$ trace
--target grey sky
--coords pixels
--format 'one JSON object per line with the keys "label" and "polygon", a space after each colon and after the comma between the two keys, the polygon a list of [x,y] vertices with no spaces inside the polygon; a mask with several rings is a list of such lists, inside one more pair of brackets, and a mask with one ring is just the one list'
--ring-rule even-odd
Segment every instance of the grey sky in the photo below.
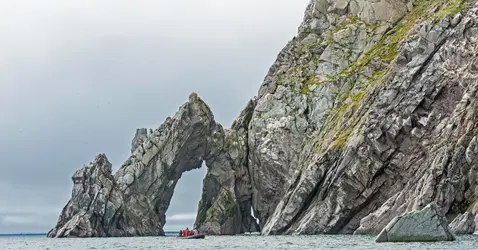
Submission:
{"label": "grey sky", "polygon": [[[309,0],[143,0],[88,0],[49,0],[37,1],[16,0],[0,2],[0,28],[2,32],[0,42],[0,233],[17,232],[45,232],[55,225],[59,214],[71,195],[71,176],[76,169],[89,162],[99,153],[106,153],[116,170],[128,156],[132,137],[137,127],[158,127],[167,116],[173,115],[186,100],[190,92],[197,92],[211,107],[217,120],[228,127],[251,97],[255,95],[262,80],[280,50],[295,34]],[[186,225],[191,226],[200,196],[202,182],[205,172],[205,168],[186,173],[178,184],[167,217],[166,229],[173,230]]]}

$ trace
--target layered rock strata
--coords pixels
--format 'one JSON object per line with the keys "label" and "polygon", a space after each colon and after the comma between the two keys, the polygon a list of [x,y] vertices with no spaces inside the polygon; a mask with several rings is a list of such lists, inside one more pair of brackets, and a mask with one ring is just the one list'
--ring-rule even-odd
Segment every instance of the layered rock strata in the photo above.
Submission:
{"label": "layered rock strata", "polygon": [[[90,166],[81,169],[74,174],[73,179],[74,184],[72,198],[62,211],[56,227],[49,232],[50,237],[130,236],[141,236],[162,235],[166,220],[165,215],[178,180],[184,172],[199,168],[205,160],[209,167],[205,184],[211,182],[211,189],[207,189],[201,209],[207,217],[208,224],[201,228],[207,233],[226,234],[237,234],[246,231],[254,231],[257,227],[251,215],[251,204],[252,196],[247,171],[244,166],[234,164],[244,162],[248,152],[238,143],[244,135],[243,125],[248,123],[249,116],[247,112],[236,122],[237,130],[224,130],[221,125],[216,123],[210,109],[194,92],[189,98],[189,102],[180,107],[175,116],[167,119],[160,127],[147,136],[146,130],[138,130],[132,144],[133,153],[113,177],[111,173],[111,165],[104,155],[99,155]],[[250,101],[249,110],[254,106],[254,102]]]}
{"label": "layered rock strata", "polygon": [[476,224],[475,223],[475,216],[470,212],[466,212],[464,213],[459,215],[450,223],[450,227],[451,231],[452,232],[456,235],[463,234],[473,234],[475,231]]}
{"label": "layered rock strata", "polygon": [[[216,123],[208,106],[195,95],[159,128],[151,133],[140,130],[132,144],[132,155],[115,175],[113,182],[119,193],[123,227],[119,222],[103,229],[106,236],[159,234],[166,220],[164,216],[176,184],[182,173],[200,167],[204,161],[208,167],[195,225],[207,232],[217,234],[234,234],[258,229],[264,234],[379,233],[394,217],[424,208],[433,201],[449,219],[469,211],[478,200],[478,78],[478,1],[446,0],[311,0],[297,34],[279,54],[260,87],[257,97],[250,101],[229,130]],[[79,223],[70,220],[81,211],[73,208],[72,212],[62,211],[58,225],[52,232],[58,232],[67,222],[72,229]],[[72,197],[69,207],[81,207],[78,198]],[[84,213],[95,214],[95,209],[87,206]],[[88,232],[76,232],[69,235],[90,236]],[[122,233],[112,232],[109,227],[119,228]],[[140,215],[139,222],[129,213]],[[259,226],[251,214],[251,206]]]}

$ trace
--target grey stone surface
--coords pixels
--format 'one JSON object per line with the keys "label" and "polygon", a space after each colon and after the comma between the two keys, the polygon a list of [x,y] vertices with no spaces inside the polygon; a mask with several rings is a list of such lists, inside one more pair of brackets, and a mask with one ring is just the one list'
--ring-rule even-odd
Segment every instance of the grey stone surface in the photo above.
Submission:
{"label": "grey stone surface", "polygon": [[248,158],[247,130],[256,102],[253,98],[246,106],[239,116],[233,123],[230,129],[224,129],[219,125],[210,140],[208,145],[212,145],[208,154],[204,159],[208,168],[204,182],[203,191],[196,220],[195,225],[201,231],[210,234],[219,234],[224,235],[259,231],[258,226],[251,214],[252,196],[252,187],[250,181],[247,162]]}
{"label": "grey stone surface", "polygon": [[73,184],[72,197],[68,203],[63,209],[57,224],[48,234],[49,237],[93,237],[116,236],[128,236],[128,227],[125,223],[125,216],[121,192],[119,191],[112,174],[112,167],[107,158],[103,153],[96,157],[92,163],[76,171],[72,177]]}
{"label": "grey stone surface", "polygon": [[[434,200],[446,214],[463,210],[463,203],[473,203],[477,198],[476,165],[474,153],[476,141],[475,114],[478,104],[474,98],[478,87],[474,56],[478,21],[476,8],[464,9],[461,15],[446,15],[437,17],[431,5],[414,7],[412,11],[418,12],[423,17],[437,18],[435,22],[419,19],[407,28],[400,26],[393,33],[383,30],[391,22],[380,23],[371,31],[362,25],[363,18],[348,20],[340,16],[333,18],[334,13],[315,13],[316,8],[309,8],[298,35],[278,57],[278,63],[274,65],[259,93],[260,98],[252,122],[249,143],[255,155],[250,164],[252,182],[272,184],[258,187],[254,208],[259,210],[263,234],[378,233],[394,216],[420,209]],[[356,34],[360,38],[349,57],[333,56],[328,47],[337,46],[336,42],[331,43],[326,34],[331,28],[336,35],[354,25],[359,30],[367,30],[365,35]],[[312,33],[322,35],[315,44],[306,46],[306,51],[292,48],[300,40],[310,37]],[[396,47],[396,55],[390,52],[391,43],[380,43],[378,38],[402,40]],[[291,128],[284,122],[283,131],[272,130],[286,118],[293,121]],[[288,158],[273,161],[274,151],[283,151]],[[409,14],[390,8],[391,12],[402,13],[405,21],[418,13]],[[393,58],[386,61],[379,53],[390,53]],[[274,176],[280,187],[273,186],[269,176]],[[307,61],[324,66],[318,70]],[[308,82],[310,71],[317,81]],[[268,197],[261,202],[263,194],[271,194],[272,198]],[[270,88],[274,81],[279,83],[275,89]],[[291,134],[298,137],[292,139],[283,137]],[[251,138],[252,131],[257,131],[258,136]],[[286,143],[292,148],[279,149]],[[321,60],[335,66],[321,65]],[[279,161],[278,167],[268,165]],[[301,107],[301,97],[307,99]],[[305,123],[297,122],[302,116]],[[255,159],[262,159],[256,165]],[[346,44],[348,39],[341,38]],[[397,37],[400,32],[404,37]]]}
{"label": "grey stone surface", "polygon": [[449,226],[452,232],[457,235],[458,234],[473,234],[475,231],[475,216],[470,212],[466,212],[464,213],[459,215],[455,217],[455,219],[451,222]]}
{"label": "grey stone surface", "polygon": [[[204,160],[208,168],[195,225],[206,232],[216,234],[232,234],[259,229],[263,234],[378,233],[396,216],[419,209],[434,201],[447,216],[459,214],[478,201],[478,98],[478,9],[476,0],[452,9],[449,1],[367,0],[311,0],[297,34],[280,52],[264,79],[256,97],[248,103],[229,130],[216,123],[208,106],[193,94],[188,103],[182,106],[177,114],[151,133],[138,132],[132,143],[132,155],[115,175],[114,180],[122,198],[125,234],[134,235],[162,234],[156,228],[162,227],[173,190],[182,173],[201,166]],[[259,221],[259,227],[251,215],[250,207]],[[143,220],[138,221],[128,214],[138,214]],[[79,201],[73,197],[70,203]],[[64,219],[60,227],[67,223]]]}
{"label": "grey stone surface", "polygon": [[145,128],[139,128],[141,129],[137,129],[134,137],[132,141],[131,148],[131,154],[133,154],[136,149],[142,144],[145,142],[148,137],[148,130]]}
{"label": "grey stone surface", "polygon": [[376,242],[419,242],[442,241],[454,241],[455,237],[449,230],[446,219],[435,203],[431,203],[420,211],[408,212],[410,213],[395,217],[381,232],[376,238]]}
{"label": "grey stone surface", "polygon": [[166,221],[165,215],[177,183],[183,173],[200,167],[205,160],[209,168],[205,183],[212,183],[211,187],[205,185],[206,202],[200,208],[207,216],[206,220],[197,223],[204,233],[233,234],[257,230],[257,226],[251,215],[252,196],[246,166],[238,164],[245,164],[247,153],[245,142],[237,143],[246,138],[246,127],[255,103],[251,101],[241,117],[236,122],[231,131],[224,131],[221,125],[216,123],[210,109],[194,92],[189,98],[189,102],[180,107],[175,116],[169,118],[157,129],[144,138],[146,130],[138,130],[132,144],[139,144],[130,157],[114,175],[111,174],[111,166],[104,155],[99,156],[91,166],[78,170],[73,177],[74,184],[72,197],[60,215],[57,226],[49,232],[49,237],[91,237],[114,236],[143,236],[160,235],[164,233],[162,228]]}

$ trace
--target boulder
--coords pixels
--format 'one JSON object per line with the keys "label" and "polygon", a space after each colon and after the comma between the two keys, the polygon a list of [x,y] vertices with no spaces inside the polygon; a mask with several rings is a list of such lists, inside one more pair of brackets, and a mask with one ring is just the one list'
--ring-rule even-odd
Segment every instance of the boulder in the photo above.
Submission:
{"label": "boulder", "polygon": [[455,219],[451,222],[449,226],[451,230],[454,234],[473,234],[475,231],[475,216],[470,212],[466,212],[464,213],[459,215],[455,217]]}
{"label": "boulder", "polygon": [[455,241],[455,236],[450,231],[445,216],[440,211],[435,203],[431,203],[419,211],[414,211],[394,218],[381,232],[376,239],[376,242],[419,242],[442,241]]}

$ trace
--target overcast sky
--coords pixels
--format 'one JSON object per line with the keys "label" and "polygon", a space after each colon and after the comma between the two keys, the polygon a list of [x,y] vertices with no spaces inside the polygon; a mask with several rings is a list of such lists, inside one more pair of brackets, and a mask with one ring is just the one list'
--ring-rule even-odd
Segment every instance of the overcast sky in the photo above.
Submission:
{"label": "overcast sky", "polygon": [[[58,0],[0,1],[0,233],[25,232],[46,232],[56,224],[60,211],[70,198],[73,172],[84,164],[88,164],[99,153],[106,153],[116,170],[129,156],[131,140],[137,127],[157,128],[168,116],[173,115],[188,98],[189,93],[196,92],[209,104],[217,120],[228,127],[250,98],[255,95],[263,79],[278,53],[295,34],[309,0],[117,0]],[[200,196],[205,168],[186,173],[179,182],[167,215],[166,230],[175,230],[180,227],[192,225]]]}

